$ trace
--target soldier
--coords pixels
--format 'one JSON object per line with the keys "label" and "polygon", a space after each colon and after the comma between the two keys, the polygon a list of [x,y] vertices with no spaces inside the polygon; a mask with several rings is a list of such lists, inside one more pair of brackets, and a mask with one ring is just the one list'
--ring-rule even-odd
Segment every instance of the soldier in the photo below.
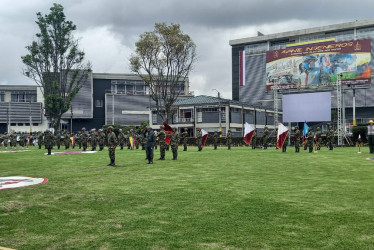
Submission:
{"label": "soldier", "polygon": [[105,134],[104,134],[102,129],[99,129],[98,134],[98,139],[99,149],[100,147],[99,151],[102,151],[104,147],[106,136],[105,138]]}
{"label": "soldier", "polygon": [[24,132],[22,132],[20,136],[20,141],[19,142],[21,149],[24,149],[25,144],[26,140],[26,136]]}
{"label": "soldier", "polygon": [[[146,146],[146,150],[148,162],[147,164],[153,164],[153,147],[155,146],[156,142],[156,138],[155,134],[150,126],[146,129],[148,130]],[[164,141],[165,143],[165,140]],[[165,154],[165,151],[164,152]],[[164,161],[164,158],[163,159]]]}
{"label": "soldier", "polygon": [[184,132],[182,134],[183,142],[184,150],[182,151],[187,151],[187,144],[188,130],[187,128],[184,128]]}
{"label": "soldier", "polygon": [[88,142],[88,135],[86,131],[85,127],[83,127],[81,132],[80,139],[83,149],[83,151],[86,151],[88,144],[87,146]]}
{"label": "soldier", "polygon": [[214,150],[217,150],[218,140],[218,134],[216,130],[213,135],[213,138]]}
{"label": "soldier", "polygon": [[251,145],[251,146],[253,150],[256,148],[256,138],[257,132],[255,128],[252,138]]}
{"label": "soldier", "polygon": [[50,130],[46,130],[44,134],[44,144],[46,148],[48,151],[48,155],[51,155],[51,151],[53,147],[54,142],[54,138],[52,132]]}
{"label": "soldier", "polygon": [[38,146],[40,150],[43,142],[43,132],[42,134],[39,130],[38,134],[38,138],[37,136],[38,140]]}
{"label": "soldier", "polygon": [[142,150],[146,150],[146,145],[147,139],[146,134],[147,136],[147,129],[145,134],[144,132],[143,135],[140,137],[142,138],[141,143]]}
{"label": "soldier", "polygon": [[295,128],[294,142],[295,140],[295,151],[296,153],[300,152],[300,148],[301,136],[300,131],[297,125]]}
{"label": "soldier", "polygon": [[118,141],[120,146],[120,150],[123,150],[125,138],[124,134],[122,130],[123,129],[119,129],[118,137]]}
{"label": "soldier", "polygon": [[310,130],[307,135],[307,140],[308,138],[307,144],[306,144],[309,149],[309,153],[312,153],[313,152],[313,148],[314,134],[312,130]]}
{"label": "soldier", "polygon": [[61,135],[59,130],[56,130],[55,136],[54,140],[58,150],[60,149],[61,141]]}
{"label": "soldier", "polygon": [[5,132],[3,136],[3,141],[4,149],[7,149],[8,145],[8,143],[9,137],[7,132]]}
{"label": "soldier", "polygon": [[79,131],[76,136],[76,142],[78,145],[78,146],[80,150],[82,146],[81,139],[81,132]]}
{"label": "soldier", "polygon": [[161,129],[159,133],[158,133],[160,148],[160,156],[159,160],[165,160],[165,156],[166,144],[165,140],[166,134],[164,128],[164,126],[160,126],[160,130]]}
{"label": "soldier", "polygon": [[135,148],[138,149],[139,149],[140,141],[141,143],[142,139],[141,134],[140,136],[139,134],[135,136]]}
{"label": "soldier", "polygon": [[263,142],[263,145],[264,149],[267,149],[268,138],[269,132],[268,133],[268,128],[265,126],[262,138]]}
{"label": "soldier", "polygon": [[96,130],[95,128],[91,130],[91,134],[90,138],[91,144],[91,151],[95,151],[97,146],[98,139],[97,137]]}
{"label": "soldier", "polygon": [[315,135],[316,137],[316,150],[320,150],[322,139],[320,127],[317,127],[317,130]]}
{"label": "soldier", "polygon": [[286,152],[288,140],[289,134],[288,132],[284,142],[282,146],[282,152]]}
{"label": "soldier", "polygon": [[231,130],[229,129],[227,134],[226,137],[226,143],[228,147],[228,151],[229,150],[231,149],[232,137]]}
{"label": "soldier", "polygon": [[115,166],[115,150],[118,143],[117,137],[113,131],[113,127],[111,126],[109,126],[108,129],[108,147],[110,162],[108,165],[109,166]]}
{"label": "soldier", "polygon": [[196,137],[198,149],[198,151],[201,151],[202,149],[202,132],[200,128],[195,129],[197,130],[196,133]]}
{"label": "soldier", "polygon": [[64,141],[65,150],[69,149],[70,145],[70,137],[69,133],[65,130],[64,132],[64,136],[63,143]]}
{"label": "soldier", "polygon": [[334,133],[334,132],[332,128],[332,126],[329,126],[329,130],[326,135],[327,141],[327,143],[329,150],[333,150]]}
{"label": "soldier", "polygon": [[177,160],[178,153],[178,149],[180,138],[180,136],[176,128],[173,128],[173,134],[169,134],[168,137],[172,138],[171,139],[170,143],[173,155],[173,160]]}
{"label": "soldier", "polygon": [[12,149],[16,149],[17,145],[17,134],[14,132],[12,132],[10,137],[11,143],[10,141]]}

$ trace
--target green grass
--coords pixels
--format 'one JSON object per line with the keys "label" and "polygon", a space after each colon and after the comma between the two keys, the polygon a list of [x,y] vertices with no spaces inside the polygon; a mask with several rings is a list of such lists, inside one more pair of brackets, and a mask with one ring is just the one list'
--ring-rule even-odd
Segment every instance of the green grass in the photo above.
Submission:
{"label": "green grass", "polygon": [[372,156],[365,147],[362,154],[357,154],[357,148],[337,148],[329,152],[325,147],[317,154],[310,154],[303,150],[297,155],[290,146],[286,154],[272,148],[265,150],[253,150],[244,147],[234,148],[230,151],[222,147],[215,151],[209,146],[198,152],[196,147],[189,147],[188,152],[179,151],[178,161],[172,161],[171,151],[167,151],[167,160],[158,162],[159,150],[155,151],[155,164],[147,166],[144,151],[117,150],[117,167],[106,167],[109,160],[107,150],[94,154],[44,156],[45,150],[33,149],[29,152],[17,153],[0,153],[0,176],[20,175],[25,176],[46,177],[50,180],[46,184],[0,191],[0,246],[21,249],[171,249],[179,248],[190,249],[218,249],[222,248],[237,249],[314,249],[318,248],[333,249],[374,249],[374,162],[364,159]]}

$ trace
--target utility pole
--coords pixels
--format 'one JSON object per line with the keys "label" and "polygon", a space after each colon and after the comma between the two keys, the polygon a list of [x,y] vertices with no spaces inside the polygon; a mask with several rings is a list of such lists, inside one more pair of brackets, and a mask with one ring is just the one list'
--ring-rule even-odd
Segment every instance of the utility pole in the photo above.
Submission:
{"label": "utility pole", "polygon": [[222,137],[222,126],[221,122],[222,124],[221,119],[221,103],[220,98],[221,100],[220,93],[217,89],[211,89],[217,91],[218,98],[219,104],[219,133],[220,135],[218,136]]}
{"label": "utility pole", "polygon": [[71,114],[70,127],[70,132],[73,133],[72,126],[73,112],[73,107],[71,103]]}

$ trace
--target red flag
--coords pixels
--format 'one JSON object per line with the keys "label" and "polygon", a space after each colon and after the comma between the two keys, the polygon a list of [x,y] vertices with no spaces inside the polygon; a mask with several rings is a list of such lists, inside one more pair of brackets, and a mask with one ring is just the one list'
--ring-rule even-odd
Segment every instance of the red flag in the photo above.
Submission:
{"label": "red flag", "polygon": [[277,145],[276,145],[278,149],[280,149],[282,148],[286,138],[287,138],[288,133],[288,129],[281,123],[279,123],[278,126],[277,143]]}
{"label": "red flag", "polygon": [[166,134],[165,138],[165,142],[168,146],[170,143],[171,139],[172,138],[167,136],[173,134],[173,131],[171,127],[169,126],[164,120],[163,125],[165,129],[165,134]]}
{"label": "red flag", "polygon": [[202,147],[204,147],[208,136],[208,132],[203,129],[201,130],[202,134]]}
{"label": "red flag", "polygon": [[245,125],[245,130],[244,137],[243,139],[245,143],[249,145],[250,144],[255,131],[255,128],[251,125],[246,122]]}

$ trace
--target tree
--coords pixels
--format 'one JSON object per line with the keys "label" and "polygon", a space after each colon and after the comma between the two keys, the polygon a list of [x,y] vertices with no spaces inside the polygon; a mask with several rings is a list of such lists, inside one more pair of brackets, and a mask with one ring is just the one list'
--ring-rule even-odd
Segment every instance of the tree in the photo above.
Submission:
{"label": "tree", "polygon": [[50,13],[43,16],[39,11],[37,14],[37,24],[40,30],[36,35],[36,39],[30,45],[26,47],[28,54],[21,57],[25,67],[23,71],[24,75],[32,79],[41,87],[45,103],[45,112],[52,126],[56,130],[59,128],[62,115],[70,109],[72,100],[76,95],[82,86],[83,82],[86,80],[91,69],[90,63],[84,61],[85,53],[78,48],[78,40],[74,38],[73,33],[76,29],[76,25],[71,21],[67,21],[63,10],[63,6],[59,4],[54,4],[50,9]]}
{"label": "tree", "polygon": [[131,56],[130,61],[131,70],[137,74],[149,87],[150,91],[150,95],[156,106],[157,114],[161,116],[164,121],[167,121],[174,113],[172,106],[180,94],[182,90],[180,83],[185,81],[193,67],[193,65],[196,60],[196,46],[192,40],[188,35],[182,33],[180,29],[180,25],[176,24],[167,25],[164,23],[156,23],[154,31],[142,33],[138,42],[136,42],[136,49],[135,54]]}

